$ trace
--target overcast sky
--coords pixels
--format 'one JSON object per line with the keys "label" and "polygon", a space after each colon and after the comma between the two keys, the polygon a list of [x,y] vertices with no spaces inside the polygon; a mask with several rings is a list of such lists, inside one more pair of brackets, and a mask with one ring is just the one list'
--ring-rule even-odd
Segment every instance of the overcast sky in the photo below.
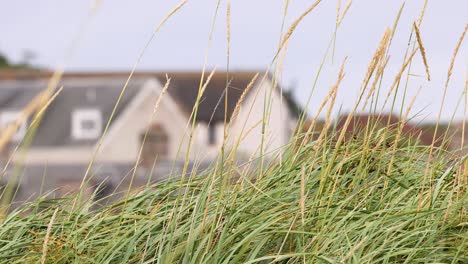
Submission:
{"label": "overcast sky", "polygon": [[[67,70],[129,70],[135,62],[140,51],[157,24],[179,1],[133,0],[102,0],[95,16],[89,19],[90,8],[93,1],[75,0],[8,1],[0,0],[0,52],[6,55],[14,62],[20,62],[26,50],[36,54],[33,64],[53,68],[62,64],[72,43],[77,44],[76,51],[66,65]],[[403,2],[399,0],[354,0],[352,5],[337,35],[335,59],[329,58],[319,79],[317,89],[313,95],[309,110],[313,114],[330,86],[335,82],[339,66],[344,57],[348,56],[345,79],[342,84],[337,102],[342,105],[342,111],[349,111],[355,100],[368,64],[386,27],[391,27]],[[419,54],[415,57],[412,73],[423,77],[412,76],[409,81],[408,96],[412,96],[419,87],[423,87],[412,113],[419,120],[433,120],[437,115],[449,64],[455,46],[468,20],[468,0],[429,1],[421,30],[433,81],[428,82],[424,79],[425,71]],[[207,49],[208,37],[216,6],[216,0],[189,0],[188,4],[169,20],[151,44],[137,69],[144,70],[170,70],[201,69]],[[232,39],[231,68],[240,70],[257,69],[263,70],[270,64],[278,45],[285,0],[232,0]],[[294,87],[295,97],[304,105],[311,90],[314,79],[335,27],[337,0],[324,0],[297,28],[291,39],[285,60],[281,83],[286,87]],[[402,63],[412,24],[419,16],[424,0],[411,0],[406,3],[390,52],[391,57],[384,82],[384,89],[389,86]],[[462,45],[453,73],[443,117],[448,120],[454,112],[457,101],[463,90],[468,67],[468,38]],[[213,40],[208,53],[208,67],[223,69],[226,65],[226,0],[223,0],[216,21]],[[308,0],[291,0],[286,20],[286,28],[314,1]],[[82,39],[77,43],[75,39],[83,23],[88,23]],[[458,119],[463,116],[463,107],[455,113]]]}

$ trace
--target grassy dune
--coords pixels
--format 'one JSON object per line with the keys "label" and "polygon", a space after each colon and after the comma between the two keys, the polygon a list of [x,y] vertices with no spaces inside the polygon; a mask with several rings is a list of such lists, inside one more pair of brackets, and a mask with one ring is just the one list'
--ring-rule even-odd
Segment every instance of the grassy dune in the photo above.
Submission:
{"label": "grassy dune", "polygon": [[[46,257],[48,263],[247,263],[278,261],[282,263],[333,263],[342,262],[365,263],[424,262],[447,263],[466,263],[468,239],[466,210],[466,187],[460,184],[460,159],[454,159],[447,152],[436,151],[430,165],[430,174],[424,176],[429,148],[406,142],[393,149],[392,144],[381,144],[385,139],[385,130],[380,136],[365,142],[360,139],[349,141],[335,149],[332,140],[319,146],[309,142],[299,149],[292,147],[281,163],[269,164],[261,175],[256,167],[227,165],[223,170],[218,166],[194,178],[171,180],[148,187],[98,212],[91,210],[92,204],[88,203],[73,207],[73,198],[49,201],[49,207],[42,210],[37,202],[9,215],[0,228],[0,259],[12,263],[35,263]],[[226,181],[235,173],[235,180]],[[394,164],[388,173],[391,160]]]}

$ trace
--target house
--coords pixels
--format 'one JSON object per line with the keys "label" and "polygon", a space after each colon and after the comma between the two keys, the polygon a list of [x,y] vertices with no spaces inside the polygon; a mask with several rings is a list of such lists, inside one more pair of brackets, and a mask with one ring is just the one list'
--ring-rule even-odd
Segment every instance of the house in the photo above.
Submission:
{"label": "house", "polygon": [[466,155],[468,154],[468,150],[466,146],[468,145],[468,126],[467,122],[461,121],[459,121],[452,124],[451,129],[451,134],[449,131],[448,136],[451,139],[448,147],[450,150],[459,151],[460,155]]}
{"label": "house", "polygon": [[440,124],[426,122],[420,125],[420,128],[422,132],[421,136],[421,140],[427,145],[431,145],[434,140],[433,146],[440,147],[450,150],[460,149],[460,144],[462,137],[461,131],[463,122],[456,122],[451,124],[443,122],[438,123]]}
{"label": "house", "polygon": [[[435,147],[457,152],[463,154],[467,153],[466,145],[468,144],[468,133],[464,133],[463,124],[467,129],[468,127],[464,121],[457,121],[450,124],[442,122],[438,124],[431,122],[418,123],[406,122],[402,125],[402,121],[396,114],[375,114],[359,113],[352,116],[349,124],[346,129],[345,139],[355,136],[362,135],[368,125],[375,130],[383,128],[390,128],[391,131],[396,131],[400,128],[402,136],[415,142],[422,145]],[[349,114],[344,114],[339,117],[335,128],[340,132],[344,127]]]}
{"label": "house", "polygon": [[[124,186],[138,161],[135,185],[145,184],[150,176],[154,180],[162,179],[181,166],[188,156],[191,166],[195,163],[207,164],[216,158],[224,140],[225,119],[230,124],[226,144],[228,150],[235,146],[240,158],[247,158],[261,155],[262,125],[265,105],[270,105],[271,113],[265,129],[264,139],[265,153],[273,157],[289,141],[301,110],[288,93],[281,94],[279,87],[273,87],[272,77],[262,78],[262,72],[247,92],[246,88],[258,72],[218,72],[213,75],[199,101],[196,119],[192,130],[192,113],[196,103],[200,85],[201,72],[136,72],[122,95],[121,92],[130,73],[123,72],[66,73],[58,86],[63,88],[47,108],[32,140],[25,153],[15,149],[25,136],[33,117],[20,125],[0,159],[5,163],[10,157],[13,164],[22,164],[21,186],[41,186],[42,175],[46,175],[46,189],[54,189],[67,184],[77,186],[93,159],[91,173],[98,179],[107,179],[111,186]],[[0,131],[16,120],[26,106],[47,86],[47,82],[51,76],[50,72],[10,72],[0,72]],[[166,75],[171,79],[166,94],[161,94],[166,81]],[[271,90],[271,103],[265,104],[268,96]],[[155,105],[161,95],[160,103],[155,111]],[[237,115],[233,115],[238,104]],[[192,142],[189,149],[190,136]],[[244,98],[240,101],[245,90]]]}
{"label": "house", "polygon": [[[421,139],[421,129],[417,126],[409,122],[405,122],[402,126],[401,124],[402,120],[398,116],[394,114],[377,114],[357,113],[349,117],[349,114],[344,114],[339,117],[337,121],[336,128],[339,132],[346,128],[345,139],[350,139],[348,138],[359,136],[364,134],[367,128],[372,129],[376,131],[383,128],[387,128],[396,132],[400,128],[402,136],[411,139],[417,140],[424,144],[428,143]],[[350,118],[349,124],[345,127],[348,118]]]}

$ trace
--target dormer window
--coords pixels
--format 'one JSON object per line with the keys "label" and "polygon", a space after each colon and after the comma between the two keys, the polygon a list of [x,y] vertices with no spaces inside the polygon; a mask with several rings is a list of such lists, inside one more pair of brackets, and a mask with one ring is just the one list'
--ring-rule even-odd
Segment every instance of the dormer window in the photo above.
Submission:
{"label": "dormer window", "polygon": [[[0,112],[0,130],[6,129],[9,125],[15,123],[21,115],[21,111],[4,111]],[[15,134],[13,135],[12,140],[17,142],[21,140],[25,136],[27,129],[27,122],[23,122],[17,129]]]}
{"label": "dormer window", "polygon": [[90,140],[98,138],[101,134],[102,130],[102,115],[100,109],[81,109],[73,111],[72,116],[72,138],[79,140]]}
{"label": "dormer window", "polygon": [[[167,158],[169,153],[169,136],[163,126],[159,124],[152,124],[149,128],[147,135],[145,136],[146,131],[142,133],[140,139],[141,144],[144,143],[141,156],[142,158],[142,166],[147,169],[151,169],[156,161],[163,160]],[[147,139],[144,141],[142,140]]]}

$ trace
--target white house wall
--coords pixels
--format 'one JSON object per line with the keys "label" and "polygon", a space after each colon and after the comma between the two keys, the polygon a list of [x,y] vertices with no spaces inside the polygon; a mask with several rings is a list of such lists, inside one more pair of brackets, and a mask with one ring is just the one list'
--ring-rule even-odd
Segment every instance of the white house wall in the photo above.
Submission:
{"label": "white house wall", "polygon": [[61,147],[59,148],[55,147],[53,148],[32,148],[27,151],[25,156],[22,155],[20,151],[14,153],[12,160],[15,164],[18,162],[31,165],[40,164],[65,164],[88,163],[92,159],[93,153],[93,147]]}
{"label": "white house wall", "polygon": [[214,144],[209,144],[209,138],[208,125],[205,123],[198,123],[196,127],[196,131],[195,144],[194,145],[196,146],[192,153],[191,158],[201,161],[210,161],[216,158],[219,153],[220,149],[222,145],[224,134],[224,126],[222,123],[218,123],[214,124],[215,126],[215,140]]}
{"label": "white house wall", "polygon": [[[122,126],[118,127],[110,139],[103,148],[99,157],[99,160],[110,162],[135,162],[141,148],[140,139],[141,134],[145,132],[148,126],[156,123],[161,125],[165,130],[168,135],[169,143],[168,156],[167,158],[172,160],[176,158],[180,143],[184,137],[184,133],[186,129],[187,119],[179,109],[175,109],[170,97],[167,93],[164,95],[153,119],[151,118],[159,92],[153,91],[144,98],[143,102],[139,103],[137,107],[133,109],[121,117]],[[186,144],[183,144],[178,159],[185,159]],[[188,135],[183,142],[187,142]]]}
{"label": "white house wall", "polygon": [[[242,135],[243,139],[238,146],[238,153],[249,156],[254,155],[259,155],[262,135],[262,124],[264,109],[264,104],[272,85],[271,81],[268,79],[254,87],[250,92],[246,98],[237,117],[233,122],[232,128],[230,132],[229,141],[231,146],[235,145],[243,129]],[[291,135],[291,113],[284,100],[281,103],[281,96],[278,89],[274,89],[271,100],[271,108],[270,117],[267,123],[265,137],[265,152],[273,155],[276,150],[279,150],[287,144]],[[245,128],[243,128],[245,123]]]}

